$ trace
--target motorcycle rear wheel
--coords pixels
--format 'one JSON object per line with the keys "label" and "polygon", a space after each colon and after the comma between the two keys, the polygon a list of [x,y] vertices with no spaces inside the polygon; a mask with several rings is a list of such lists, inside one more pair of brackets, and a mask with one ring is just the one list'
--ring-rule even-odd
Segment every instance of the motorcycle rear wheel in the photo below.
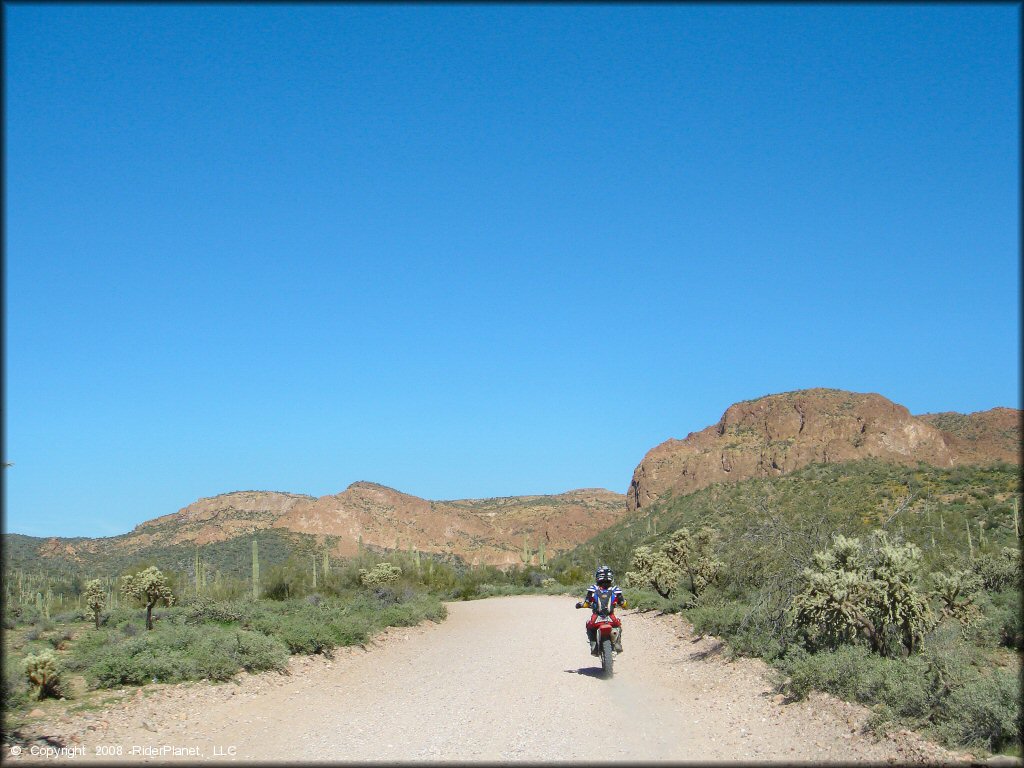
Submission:
{"label": "motorcycle rear wheel", "polygon": [[610,638],[604,638],[601,642],[601,656],[603,673],[605,678],[611,678],[613,675],[613,648]]}

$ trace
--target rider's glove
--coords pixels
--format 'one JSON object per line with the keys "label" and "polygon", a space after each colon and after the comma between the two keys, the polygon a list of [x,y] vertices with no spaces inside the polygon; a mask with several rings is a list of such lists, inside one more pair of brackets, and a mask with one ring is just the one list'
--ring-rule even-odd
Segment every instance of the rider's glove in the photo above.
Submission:
{"label": "rider's glove", "polygon": [[578,609],[583,607],[583,603],[581,602],[577,602],[574,607]]}

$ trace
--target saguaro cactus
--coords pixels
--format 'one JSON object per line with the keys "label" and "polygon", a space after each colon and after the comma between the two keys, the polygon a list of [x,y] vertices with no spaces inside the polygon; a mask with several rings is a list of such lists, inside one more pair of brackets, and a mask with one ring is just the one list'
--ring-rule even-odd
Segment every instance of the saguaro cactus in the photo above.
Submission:
{"label": "saguaro cactus", "polygon": [[259,570],[258,547],[258,543],[256,539],[254,539],[252,545],[252,592],[254,600],[259,598]]}

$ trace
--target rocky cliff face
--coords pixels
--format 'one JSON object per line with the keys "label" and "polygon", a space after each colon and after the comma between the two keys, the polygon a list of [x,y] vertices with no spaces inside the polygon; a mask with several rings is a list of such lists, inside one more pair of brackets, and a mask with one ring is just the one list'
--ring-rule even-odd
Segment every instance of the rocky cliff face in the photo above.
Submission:
{"label": "rocky cliff face", "polygon": [[[833,463],[872,458],[904,464],[923,462],[943,467],[990,461],[1020,461],[1020,411],[1002,408],[966,417],[959,414],[937,414],[915,418],[906,408],[876,394],[864,394],[828,389],[812,389],[779,394],[735,404],[727,409],[718,423],[681,440],[671,439],[651,449],[634,472],[626,500],[631,510],[648,505],[666,493],[687,494],[717,482],[730,482],[758,476],[781,475],[812,463]],[[962,436],[945,431],[953,416],[962,417]]]}

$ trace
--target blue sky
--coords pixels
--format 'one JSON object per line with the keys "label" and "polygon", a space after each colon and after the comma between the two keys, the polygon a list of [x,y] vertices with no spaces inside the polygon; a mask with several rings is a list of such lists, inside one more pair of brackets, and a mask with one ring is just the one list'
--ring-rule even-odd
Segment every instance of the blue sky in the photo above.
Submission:
{"label": "blue sky", "polygon": [[394,5],[41,5],[5,5],[5,454],[5,529],[35,535],[113,535],[203,497],[245,488],[324,495],[366,479],[431,499],[546,493],[597,486],[625,492],[635,466],[651,446],[712,424],[732,402],[818,385],[881,394],[917,412],[1019,407],[1019,7],[1012,5]]}

